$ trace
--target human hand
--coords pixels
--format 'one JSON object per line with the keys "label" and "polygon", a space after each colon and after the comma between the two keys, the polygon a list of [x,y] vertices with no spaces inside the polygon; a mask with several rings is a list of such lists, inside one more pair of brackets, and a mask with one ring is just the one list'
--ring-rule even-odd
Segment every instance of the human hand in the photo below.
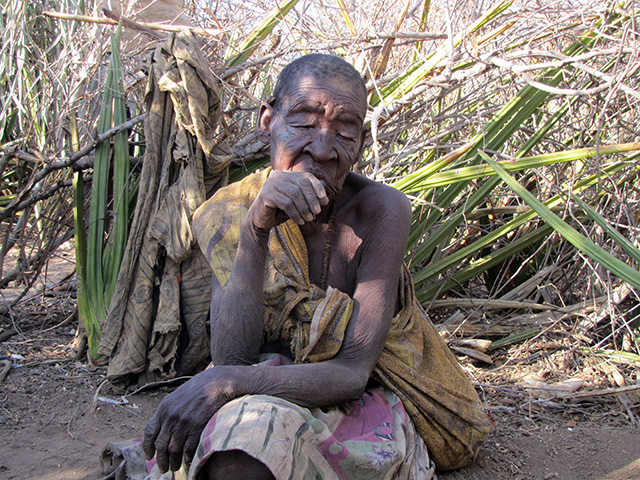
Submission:
{"label": "human hand", "polygon": [[163,399],[145,429],[143,447],[146,457],[149,461],[155,455],[158,468],[164,474],[170,467],[173,472],[179,469],[184,459],[187,466],[191,461],[198,446],[201,433],[211,417],[226,403],[234,398],[232,383],[224,374],[224,367],[214,367],[198,374]]}
{"label": "human hand", "polygon": [[270,174],[257,197],[248,212],[248,217],[256,228],[267,231],[290,218],[299,225],[312,221],[329,202],[325,188],[321,181],[310,172],[294,172],[273,170]]}

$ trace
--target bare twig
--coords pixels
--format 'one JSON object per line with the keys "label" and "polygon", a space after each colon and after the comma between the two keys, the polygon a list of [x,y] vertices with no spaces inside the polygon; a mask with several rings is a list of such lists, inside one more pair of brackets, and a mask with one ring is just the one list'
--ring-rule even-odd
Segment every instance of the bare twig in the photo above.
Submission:
{"label": "bare twig", "polygon": [[178,382],[186,381],[192,378],[192,376],[180,376],[182,377],[177,377],[170,379],[148,383],[125,395],[125,396],[129,396],[134,395],[142,391],[152,388],[161,386],[168,385]]}
{"label": "bare twig", "polygon": [[[179,33],[190,29],[195,34],[207,36],[218,36],[222,33],[221,30],[213,29],[205,29],[188,26],[140,22],[135,22],[140,26],[144,27],[150,30],[162,31]],[[75,21],[98,24],[118,25],[118,22],[111,18],[103,18],[63,13],[64,12],[45,11],[44,14],[51,17]]]}
{"label": "bare twig", "polygon": [[525,302],[505,300],[481,299],[464,299],[456,298],[454,299],[434,300],[431,304],[432,308],[447,307],[476,308],[481,307],[491,309],[525,309],[549,311],[550,310],[563,310],[554,305],[548,305],[531,302]]}
{"label": "bare twig", "polygon": [[102,387],[109,383],[109,379],[104,379],[100,384],[95,391],[92,403],[92,411],[95,411],[97,408],[98,398],[100,394]]}
{"label": "bare twig", "polygon": [[28,184],[12,202],[0,212],[0,222],[7,218],[16,211],[20,211],[20,207],[27,197],[37,184],[54,171],[66,168],[73,167],[75,163],[88,154],[101,143],[108,140],[119,133],[127,130],[136,125],[144,120],[144,114],[135,117],[120,125],[114,127],[97,136],[81,149],[73,154],[67,159],[49,163],[39,171],[35,172]]}
{"label": "bare twig", "polygon": [[562,397],[567,400],[583,400],[589,398],[595,398],[607,396],[614,396],[631,393],[638,392],[640,391],[640,385],[634,385],[630,386],[624,387],[599,390],[595,390],[583,392],[576,393],[564,396]]}
{"label": "bare twig", "polygon": [[156,40],[161,40],[165,38],[146,26],[123,17],[112,11],[106,8],[103,8],[102,11],[105,16],[117,22],[121,22],[123,26],[139,31],[147,35]]}
{"label": "bare twig", "polygon": [[76,318],[78,313],[77,306],[76,309],[61,322],[54,326],[46,329],[42,331],[42,333],[46,333],[46,332],[54,330],[66,325]]}
{"label": "bare twig", "polygon": [[[72,180],[66,180],[60,179],[53,183],[47,190],[43,191],[39,191],[15,206],[13,212],[19,212],[24,210],[29,207],[33,206],[38,203],[53,196],[57,192],[65,188],[68,188],[72,186]],[[0,214],[1,217],[1,211]]]}
{"label": "bare twig", "polygon": [[9,372],[11,368],[11,361],[9,360],[1,360],[0,363],[0,383],[4,382],[5,379]]}
{"label": "bare twig", "polygon": [[[0,288],[5,287],[27,269],[33,269],[35,270],[34,274],[38,274],[42,265],[48,257],[51,254],[62,244],[73,237],[73,230],[69,230],[64,234],[50,242],[46,248],[38,250],[34,255],[28,258],[25,265],[20,265],[4,275],[0,281]],[[12,306],[17,305],[22,296],[22,295],[12,303]],[[33,275],[35,280],[37,275]]]}
{"label": "bare twig", "polygon": [[73,360],[72,356],[67,358],[54,358],[31,361],[24,364],[25,367],[31,367],[35,366],[55,364],[71,362]]}

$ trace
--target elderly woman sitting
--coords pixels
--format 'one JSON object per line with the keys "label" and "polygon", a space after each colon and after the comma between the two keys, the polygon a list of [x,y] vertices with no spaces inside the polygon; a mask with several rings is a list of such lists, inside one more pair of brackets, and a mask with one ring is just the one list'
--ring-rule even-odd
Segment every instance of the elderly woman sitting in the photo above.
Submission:
{"label": "elderly woman sitting", "polygon": [[432,478],[435,468],[454,469],[470,463],[490,429],[490,422],[480,407],[477,394],[416,301],[411,280],[402,262],[411,219],[410,203],[401,192],[350,171],[362,154],[367,101],[364,80],[351,65],[335,56],[312,54],[294,61],[281,72],[272,100],[259,107],[258,138],[270,144],[271,167],[222,189],[195,213],[194,226],[200,246],[214,269],[211,311],[212,366],[166,397],[147,426],[143,445],[148,459],[155,455],[159,471],[178,470],[184,461],[191,465],[189,478],[230,479]]}

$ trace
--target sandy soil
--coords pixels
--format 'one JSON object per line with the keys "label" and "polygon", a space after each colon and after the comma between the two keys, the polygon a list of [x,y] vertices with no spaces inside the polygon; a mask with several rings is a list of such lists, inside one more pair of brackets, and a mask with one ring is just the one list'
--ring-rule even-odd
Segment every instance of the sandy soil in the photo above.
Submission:
{"label": "sandy soil", "polygon": [[[108,442],[140,437],[145,424],[168,388],[127,397],[124,405],[111,404],[107,400],[123,400],[105,384],[96,395],[97,388],[104,382],[104,368],[92,369],[86,362],[70,360],[72,353],[68,347],[74,329],[70,325],[36,336],[8,341],[1,346],[3,353],[21,354],[25,360],[13,360],[14,367],[0,386],[0,432],[5,443],[0,453],[0,478],[53,480],[74,479],[101,479],[104,475],[99,460],[102,449]],[[463,470],[439,475],[446,480],[533,479],[537,480],[562,479],[640,479],[640,430],[630,426],[618,415],[603,415],[591,419],[574,412],[545,412],[545,419],[529,420],[526,411],[511,411],[495,403],[492,408],[496,426],[486,446],[473,466]],[[612,403],[612,414],[617,409]]]}
{"label": "sandy soil", "polygon": [[[18,307],[0,318],[0,336],[16,328],[22,332],[0,342],[0,355],[6,364],[12,365],[4,381],[0,382],[0,433],[4,442],[0,452],[0,478],[28,480],[99,479],[104,477],[100,459],[101,452],[108,442],[141,437],[145,423],[170,387],[164,386],[159,389],[126,397],[126,404],[105,381],[105,369],[90,367],[83,357],[75,361],[72,345],[76,328],[75,301],[69,294],[43,295],[36,292],[25,298]],[[483,377],[482,393],[496,422],[494,430],[474,465],[460,471],[438,474],[441,480],[479,480],[512,479],[516,480],[585,479],[618,480],[640,479],[640,429],[634,426],[635,416],[626,414],[622,404],[611,395],[579,403],[527,402],[527,396],[515,386],[504,389],[504,377],[495,388],[491,386],[493,371],[486,365],[471,364],[463,358],[463,364],[476,378]],[[627,407],[639,417],[640,402]],[[9,301],[11,292],[1,292],[0,303]],[[69,272],[69,264],[64,262],[59,275]],[[529,365],[521,368],[540,369],[540,364]],[[546,356],[545,360],[548,369],[551,356]]]}

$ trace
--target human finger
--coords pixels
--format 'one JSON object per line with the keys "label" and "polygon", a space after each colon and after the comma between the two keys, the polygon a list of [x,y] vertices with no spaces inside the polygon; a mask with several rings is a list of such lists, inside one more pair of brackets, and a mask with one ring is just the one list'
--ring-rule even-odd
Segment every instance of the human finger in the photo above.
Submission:
{"label": "human finger", "polygon": [[160,431],[160,423],[156,412],[152,417],[146,426],[144,431],[143,448],[145,455],[146,459],[150,460],[154,457],[155,451],[155,441]]}
{"label": "human finger", "polygon": [[171,439],[171,433],[169,428],[164,424],[161,429],[154,443],[156,453],[155,457],[157,466],[161,473],[167,472],[169,468],[169,458],[168,449],[169,443]]}
{"label": "human finger", "polygon": [[287,191],[276,191],[272,196],[270,204],[267,205],[282,211],[286,214],[285,215],[296,223],[301,225],[314,219],[314,214],[309,209],[307,202],[298,195],[296,199],[294,193]]}
{"label": "human finger", "polygon": [[188,436],[185,443],[184,448],[184,462],[188,467],[192,462],[196,452],[198,446],[200,441],[200,434],[193,434]]}
{"label": "human finger", "polygon": [[185,434],[180,432],[174,432],[168,445],[169,461],[171,471],[176,471],[180,469],[182,463],[183,455],[183,448],[185,441]]}
{"label": "human finger", "polygon": [[[325,188],[321,180],[310,172],[286,172],[274,171],[261,191],[261,197],[264,206],[277,212],[282,212],[285,218],[289,218],[300,225],[314,220],[315,216],[320,213],[322,206],[329,202]],[[272,218],[272,213],[258,216],[260,223],[269,223],[268,219]],[[276,224],[280,223],[276,212]],[[268,220],[263,221],[262,216]]]}
{"label": "human finger", "polygon": [[323,182],[319,179],[315,175],[311,174],[311,182],[313,187],[320,202],[323,206],[329,204],[329,199],[325,188]]}
{"label": "human finger", "polygon": [[312,174],[307,174],[300,183],[299,187],[304,199],[313,215],[316,215],[320,213],[322,206],[327,204],[328,200],[324,186],[322,182],[317,177]]}
{"label": "human finger", "polygon": [[314,174],[310,172],[295,172],[285,177],[288,181],[278,184],[277,189],[283,194],[291,198],[299,214],[303,217],[306,222],[314,220],[316,216],[321,212],[323,206],[329,204],[329,199],[323,182]]}

